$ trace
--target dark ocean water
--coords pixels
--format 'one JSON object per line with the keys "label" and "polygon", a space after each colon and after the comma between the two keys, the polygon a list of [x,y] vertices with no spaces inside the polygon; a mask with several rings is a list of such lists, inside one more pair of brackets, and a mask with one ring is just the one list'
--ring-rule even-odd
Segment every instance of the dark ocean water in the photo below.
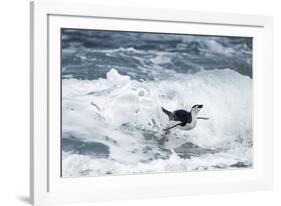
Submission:
{"label": "dark ocean water", "polygon": [[223,37],[184,35],[126,32],[117,32],[86,30],[78,30],[64,29],[62,32],[62,56],[63,78],[91,79],[105,78],[107,72],[113,68],[119,71],[119,74],[128,75],[135,79],[141,79],[145,80],[164,79],[175,73],[194,73],[202,70],[225,69],[227,68],[248,76],[252,77],[252,38],[238,37]]}

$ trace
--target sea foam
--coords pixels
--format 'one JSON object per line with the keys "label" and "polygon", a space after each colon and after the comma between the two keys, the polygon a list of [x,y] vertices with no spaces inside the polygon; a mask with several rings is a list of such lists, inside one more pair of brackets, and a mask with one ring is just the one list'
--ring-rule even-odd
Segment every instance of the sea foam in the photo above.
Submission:
{"label": "sea foam", "polygon": [[[130,174],[134,173],[190,171],[229,167],[238,162],[242,162],[248,165],[252,165],[252,79],[229,69],[204,71],[184,75],[176,74],[164,80],[144,81],[139,81],[132,79],[128,76],[119,74],[117,70],[111,69],[107,74],[105,79],[91,80],[64,79],[62,83],[62,126],[63,138],[73,137],[83,142],[98,142],[109,147],[110,153],[108,158],[98,158],[94,156],[82,155],[76,151],[64,153],[62,162],[63,176],[119,174]],[[168,125],[168,118],[160,109],[164,107],[169,110],[182,109],[190,110],[193,104],[203,104],[204,106],[198,116],[206,117],[210,120],[198,120],[197,126],[192,131],[185,131],[175,128],[168,136],[168,142],[161,141],[164,136],[163,129]],[[215,152],[189,158],[180,158],[174,150],[188,142],[197,146]]]}

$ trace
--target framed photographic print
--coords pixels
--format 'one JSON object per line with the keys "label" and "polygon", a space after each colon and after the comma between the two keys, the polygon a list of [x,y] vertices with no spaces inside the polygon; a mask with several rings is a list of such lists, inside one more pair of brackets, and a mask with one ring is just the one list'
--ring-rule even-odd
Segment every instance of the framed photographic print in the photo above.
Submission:
{"label": "framed photographic print", "polygon": [[33,204],[59,203],[157,197],[224,192],[236,192],[271,189],[272,184],[272,18],[263,16],[228,14],[150,9],[107,7],[83,3],[55,3],[47,1],[36,1],[31,3],[31,198]]}

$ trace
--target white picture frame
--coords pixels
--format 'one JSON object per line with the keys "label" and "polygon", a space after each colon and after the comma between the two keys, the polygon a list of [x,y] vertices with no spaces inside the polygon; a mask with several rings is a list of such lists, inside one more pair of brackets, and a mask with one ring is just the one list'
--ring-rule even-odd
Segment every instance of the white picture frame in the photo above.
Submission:
{"label": "white picture frame", "polygon": [[[75,3],[43,1],[33,1],[31,5],[31,121],[31,165],[30,172],[31,178],[30,189],[31,200],[34,205],[54,203],[88,202],[96,201],[144,198],[187,195],[192,194],[206,194],[224,192],[240,192],[272,189],[273,180],[272,170],[273,164],[273,127],[273,90],[272,81],[273,77],[272,54],[272,17],[264,16],[183,11],[143,8],[112,7],[82,3]],[[254,105],[253,111],[254,127],[254,165],[252,169],[244,170],[218,171],[174,173],[95,177],[79,178],[61,178],[60,171],[60,139],[58,135],[60,128],[60,91],[60,51],[59,30],[64,27],[77,28],[96,28],[117,30],[170,32],[218,35],[245,36],[254,37],[255,44],[253,48],[254,56],[253,66],[254,74],[254,87],[253,91]]]}

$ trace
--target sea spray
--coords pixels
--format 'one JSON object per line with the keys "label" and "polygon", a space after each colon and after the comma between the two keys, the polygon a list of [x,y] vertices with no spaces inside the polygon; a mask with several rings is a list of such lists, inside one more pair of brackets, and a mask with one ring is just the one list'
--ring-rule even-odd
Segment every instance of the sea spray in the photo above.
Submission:
{"label": "sea spray", "polygon": [[[97,153],[90,154],[83,152],[83,147],[79,147],[72,151],[64,151],[62,166],[64,176],[124,174],[155,172],[169,172],[203,170],[209,169],[230,168],[238,162],[242,162],[246,167],[252,165],[252,79],[229,69],[202,71],[192,74],[174,74],[163,80],[144,81],[132,79],[126,75],[122,75],[115,69],[111,69],[104,78],[93,80],[63,79],[62,84],[62,126],[63,142],[69,138],[75,139],[81,145],[91,142],[102,144],[109,148],[109,155],[103,158]],[[209,117],[209,120],[199,120],[196,129],[186,132],[175,128],[168,137],[168,142],[162,141],[164,137],[163,129],[168,123],[167,117],[161,110],[161,105],[170,110],[181,109],[189,110],[193,104],[201,103],[205,106],[200,113],[201,116]],[[198,149],[193,153],[185,158],[175,151],[183,145],[189,145],[186,149],[187,153],[191,151],[188,141]]]}

